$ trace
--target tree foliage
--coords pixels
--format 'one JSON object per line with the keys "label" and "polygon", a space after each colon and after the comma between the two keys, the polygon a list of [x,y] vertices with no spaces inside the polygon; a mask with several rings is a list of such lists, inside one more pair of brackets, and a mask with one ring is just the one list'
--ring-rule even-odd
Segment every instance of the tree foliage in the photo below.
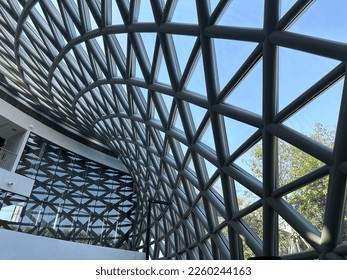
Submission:
{"label": "tree foliage", "polygon": [[[301,187],[283,197],[290,205],[317,228],[322,230],[328,185],[328,176],[324,176],[307,185]],[[311,172],[324,165],[322,162],[286,142],[279,139],[277,143],[278,158],[277,165],[277,187],[281,187]],[[279,221],[279,246],[280,254],[294,253],[300,251],[306,250],[310,247],[301,236],[295,231],[281,218]],[[312,139],[333,149],[335,131],[326,129],[320,124],[316,124],[313,131],[309,136]],[[251,158],[246,161],[250,167],[255,177],[262,178],[262,146],[260,142],[251,149]],[[262,212],[260,209],[247,215],[244,219],[255,232],[262,238]],[[239,199],[239,204],[243,205],[247,204],[247,192],[244,197]],[[252,256],[250,249],[246,249],[244,253],[246,257]]]}

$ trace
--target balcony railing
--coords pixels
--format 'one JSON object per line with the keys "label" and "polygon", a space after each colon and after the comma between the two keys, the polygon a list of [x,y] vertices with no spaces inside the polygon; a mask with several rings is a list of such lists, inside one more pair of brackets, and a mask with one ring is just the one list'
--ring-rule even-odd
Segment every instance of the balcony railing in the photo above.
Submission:
{"label": "balcony railing", "polygon": [[11,170],[16,159],[16,154],[3,148],[1,148],[0,151],[0,168],[2,168],[6,170],[11,171]]}

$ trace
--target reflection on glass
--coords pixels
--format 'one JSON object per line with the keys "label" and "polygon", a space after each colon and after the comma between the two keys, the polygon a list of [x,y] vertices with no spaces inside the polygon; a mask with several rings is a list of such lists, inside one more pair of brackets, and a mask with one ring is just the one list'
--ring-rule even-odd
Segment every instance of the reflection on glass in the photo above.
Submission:
{"label": "reflection on glass", "polygon": [[[127,248],[128,237],[132,231],[134,202],[136,200],[133,195],[132,178],[128,175],[86,159],[56,146],[33,134],[30,136],[16,172],[27,176],[27,170],[31,170],[31,165],[24,164],[32,157],[31,151],[36,147],[40,148],[38,160],[34,163],[38,166],[36,179],[32,193],[24,210],[23,209],[24,204],[17,197],[7,198],[7,194],[0,194],[0,207],[3,203],[0,213],[0,219],[15,222],[20,222],[18,231],[26,232],[78,242],[111,247],[122,247]],[[23,219],[19,221],[22,214]]]}
{"label": "reflection on glass", "polygon": [[19,222],[22,211],[23,210],[24,202],[19,202],[21,203],[9,205],[3,205],[0,211],[0,220],[3,220],[17,223]]}

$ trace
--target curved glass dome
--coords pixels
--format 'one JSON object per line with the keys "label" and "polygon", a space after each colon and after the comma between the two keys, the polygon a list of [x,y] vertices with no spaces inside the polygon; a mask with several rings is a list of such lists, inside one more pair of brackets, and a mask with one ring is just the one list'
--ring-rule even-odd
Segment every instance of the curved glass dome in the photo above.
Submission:
{"label": "curved glass dome", "polygon": [[134,179],[138,199],[133,247],[139,250],[146,248],[147,215],[149,200],[172,202],[171,206],[152,203],[150,237],[150,257],[172,259],[242,259],[254,256],[281,256],[285,258],[341,258],[346,254],[345,207],[347,152],[345,141],[347,134],[347,105],[345,81],[347,50],[347,26],[343,13],[347,7],[345,1],[195,0],[73,0],[63,1],[5,0],[0,3],[0,72],[19,100],[73,130],[96,139],[118,154]]}

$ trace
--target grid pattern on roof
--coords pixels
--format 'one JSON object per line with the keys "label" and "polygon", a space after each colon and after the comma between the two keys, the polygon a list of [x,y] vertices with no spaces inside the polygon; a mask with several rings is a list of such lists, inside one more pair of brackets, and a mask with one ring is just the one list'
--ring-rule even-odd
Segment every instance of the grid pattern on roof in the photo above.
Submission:
{"label": "grid pattern on roof", "polygon": [[[346,237],[343,228],[347,150],[343,144],[347,131],[344,123],[347,118],[344,79],[346,68],[347,49],[344,43],[330,41],[288,31],[295,21],[312,4],[310,0],[294,1],[280,9],[280,1],[255,1],[257,6],[250,8],[257,16],[249,22],[239,12],[241,1],[126,0],[24,1],[5,0],[0,5],[0,71],[22,100],[47,114],[54,119],[102,142],[118,153],[137,185],[138,210],[133,246],[140,250],[145,249],[146,222],[148,199],[174,202],[170,208],[156,204],[153,209],[150,236],[150,258],[185,259],[242,259],[254,255],[281,255],[285,258],[323,258],[332,254],[338,258],[344,249],[337,249]],[[326,95],[331,89],[337,105],[324,111],[336,113],[336,134],[333,138],[333,145],[328,145],[297,127],[290,120],[317,99]],[[316,223],[289,202],[288,196],[309,186],[316,181],[326,195],[321,224]],[[320,162],[318,166],[290,182],[280,182],[279,176],[282,147],[290,146]],[[287,82],[285,78],[296,73],[287,65],[300,55],[317,62],[316,78],[292,85],[304,72]],[[259,166],[250,168],[249,162],[255,162],[258,151]],[[318,114],[317,124],[324,121],[324,115]],[[280,249],[284,241],[288,249]]]}

